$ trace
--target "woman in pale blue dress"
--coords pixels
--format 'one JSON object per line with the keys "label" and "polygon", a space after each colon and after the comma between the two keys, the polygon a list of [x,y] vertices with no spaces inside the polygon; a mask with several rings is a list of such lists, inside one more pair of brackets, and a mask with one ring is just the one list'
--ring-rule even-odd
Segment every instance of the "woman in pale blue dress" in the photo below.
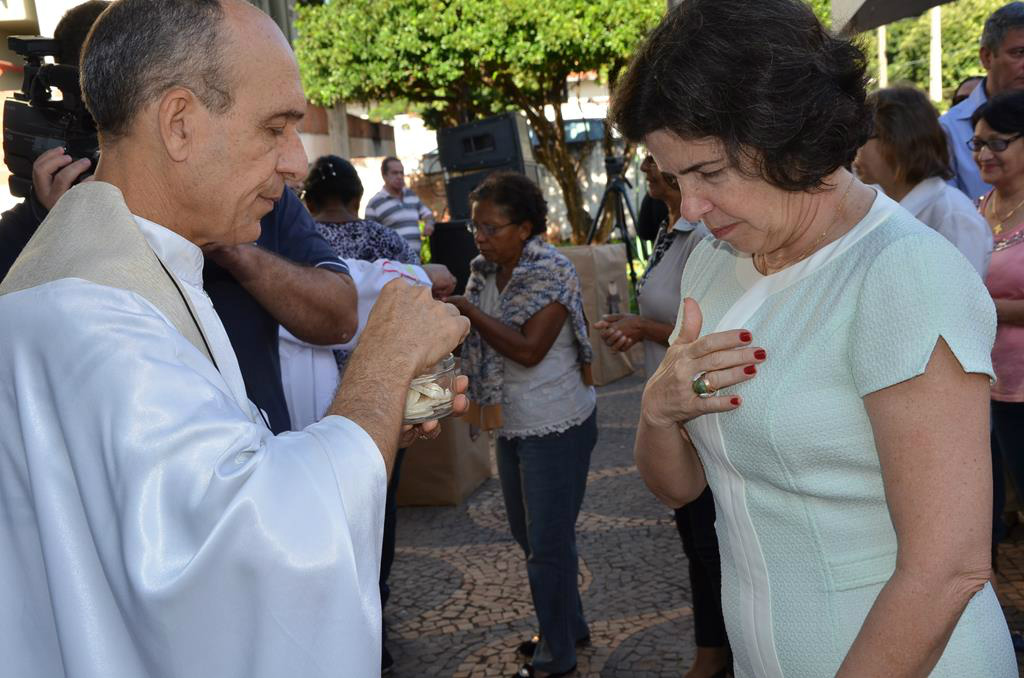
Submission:
{"label": "woman in pale blue dress", "polygon": [[988,444],[988,400],[995,321],[994,309],[977,274],[953,246],[888,198],[856,180],[845,168],[871,133],[865,102],[865,59],[857,48],[828,34],[801,0],[681,0],[644,44],[614,94],[612,120],[627,138],[646,143],[662,170],[678,178],[684,219],[704,222],[714,235],[697,246],[682,275],[682,306],[667,356],[645,389],[636,445],[637,466],[657,498],[674,507],[692,500],[709,484],[714,492],[722,560],[723,608],[738,678],[1012,678],[1018,673],[1006,623],[990,584],[991,472]]}

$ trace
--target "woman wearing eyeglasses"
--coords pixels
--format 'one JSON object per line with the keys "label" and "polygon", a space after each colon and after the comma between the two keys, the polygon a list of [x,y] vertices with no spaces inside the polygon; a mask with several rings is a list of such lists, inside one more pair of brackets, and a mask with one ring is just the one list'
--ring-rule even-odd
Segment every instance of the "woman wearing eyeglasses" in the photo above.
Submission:
{"label": "woman wearing eyeglasses", "polygon": [[[1024,92],[1012,92],[994,97],[979,108],[972,117],[975,133],[969,143],[980,170],[981,178],[994,188],[981,200],[979,208],[991,228],[994,238],[994,249],[985,283],[996,306],[997,332],[991,359],[997,378],[991,390],[992,442],[994,462],[1006,462],[1020,497],[1024,497],[1024,139]],[[997,511],[1002,512],[1002,502],[997,499]]]}
{"label": "woman wearing eyeglasses", "polygon": [[511,532],[526,556],[528,578],[540,633],[520,645],[520,652],[532,659],[515,674],[521,678],[570,675],[576,668],[576,647],[590,640],[577,585],[578,563],[574,529],[585,491],[591,453],[597,439],[596,396],[588,375],[592,352],[583,311],[580,280],[571,262],[545,241],[547,205],[538,187],[522,174],[498,172],[491,175],[471,193],[471,226],[481,256],[473,260],[465,295],[448,298],[473,324],[462,350],[462,368],[470,380],[470,419],[483,429],[496,431],[498,469]]}

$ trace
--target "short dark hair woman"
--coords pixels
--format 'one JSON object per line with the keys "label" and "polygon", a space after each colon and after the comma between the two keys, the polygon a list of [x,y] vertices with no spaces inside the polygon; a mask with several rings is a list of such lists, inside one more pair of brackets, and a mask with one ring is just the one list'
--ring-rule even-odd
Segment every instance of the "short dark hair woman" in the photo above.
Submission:
{"label": "short dark hair woman", "polygon": [[874,114],[873,134],[858,151],[854,164],[859,179],[866,183],[879,185],[885,193],[921,221],[948,239],[968,260],[981,277],[985,277],[992,248],[991,231],[967,195],[945,182],[952,177],[947,136],[938,121],[938,113],[925,94],[915,87],[902,86],[879,90],[868,95],[868,103]]}
{"label": "short dark hair woman", "polygon": [[582,304],[580,282],[572,262],[545,241],[547,206],[539,188],[524,175],[499,171],[491,175],[470,194],[472,226],[480,255],[473,261],[466,296],[448,298],[471,321],[472,329],[462,348],[463,372],[469,376],[472,390],[470,416],[483,428],[498,431],[497,456],[499,474],[511,532],[526,556],[528,578],[539,626],[539,636],[520,645],[520,652],[531,659],[516,676],[567,676],[576,670],[576,646],[590,638],[579,595],[575,525],[585,491],[591,453],[597,438],[595,392],[587,377],[592,356]]}
{"label": "short dark hair woman", "polygon": [[995,315],[980,278],[953,246],[884,195],[859,182],[845,168],[871,133],[863,55],[855,46],[828,33],[801,0],[681,0],[640,48],[614,95],[612,119],[627,138],[645,142],[661,167],[680,183],[684,218],[704,221],[714,236],[692,253],[682,277],[683,306],[667,355],[645,389],[636,445],[637,466],[656,496],[673,507],[690,502],[709,484],[715,494],[723,573],[723,607],[738,678],[778,678],[782,676],[1016,677],[1016,661],[1002,612],[989,582],[991,469],[988,447],[988,397]]}
{"label": "short dark hair woman", "polygon": [[360,219],[358,215],[359,206],[364,192],[362,183],[354,166],[347,160],[334,155],[326,155],[318,158],[310,169],[304,184],[303,198],[321,233],[330,243],[340,257],[373,261],[379,259],[389,259],[403,263],[419,264],[419,255],[397,232],[371,220]]}

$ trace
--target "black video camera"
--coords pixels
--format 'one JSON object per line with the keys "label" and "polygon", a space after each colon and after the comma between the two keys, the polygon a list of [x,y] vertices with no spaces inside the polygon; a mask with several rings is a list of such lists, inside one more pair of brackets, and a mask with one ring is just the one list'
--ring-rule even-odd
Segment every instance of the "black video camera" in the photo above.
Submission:
{"label": "black video camera", "polygon": [[[76,160],[85,157],[92,159],[92,166],[79,180],[91,173],[99,159],[98,138],[94,122],[83,101],[79,83],[79,68],[65,64],[49,64],[42,62],[45,57],[58,55],[60,46],[56,40],[34,36],[10,36],[8,40],[8,48],[25,58],[23,89],[6,101],[4,107],[3,149],[6,163],[12,174],[9,181],[10,194],[19,197],[28,197],[32,184],[32,166],[37,157],[47,150],[59,146],[65,147],[69,155]],[[60,98],[54,98],[53,90],[60,91]]]}
{"label": "black video camera", "polygon": [[605,156],[604,160],[607,178],[609,179],[623,175],[626,167],[626,158],[622,156]]}

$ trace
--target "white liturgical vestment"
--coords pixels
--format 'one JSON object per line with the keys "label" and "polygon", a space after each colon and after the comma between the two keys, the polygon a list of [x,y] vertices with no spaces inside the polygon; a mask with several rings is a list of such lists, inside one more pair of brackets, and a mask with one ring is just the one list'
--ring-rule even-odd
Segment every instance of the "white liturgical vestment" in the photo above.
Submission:
{"label": "white liturgical vestment", "polygon": [[192,243],[153,223],[133,220],[115,188],[95,181],[67,193],[35,236],[58,227],[74,239],[76,221],[64,201],[97,208],[116,239],[118,229],[137,228],[189,298],[216,365],[153,302],[136,292],[68,276],[21,289],[8,284],[21,266],[38,265],[40,259],[23,254],[0,289],[0,677],[287,677],[374,678],[380,674],[380,610],[378,578],[386,478],[384,462],[371,438],[352,421],[333,415],[300,431],[274,436],[246,396],[238,365],[221,323],[201,287],[203,255]]}

